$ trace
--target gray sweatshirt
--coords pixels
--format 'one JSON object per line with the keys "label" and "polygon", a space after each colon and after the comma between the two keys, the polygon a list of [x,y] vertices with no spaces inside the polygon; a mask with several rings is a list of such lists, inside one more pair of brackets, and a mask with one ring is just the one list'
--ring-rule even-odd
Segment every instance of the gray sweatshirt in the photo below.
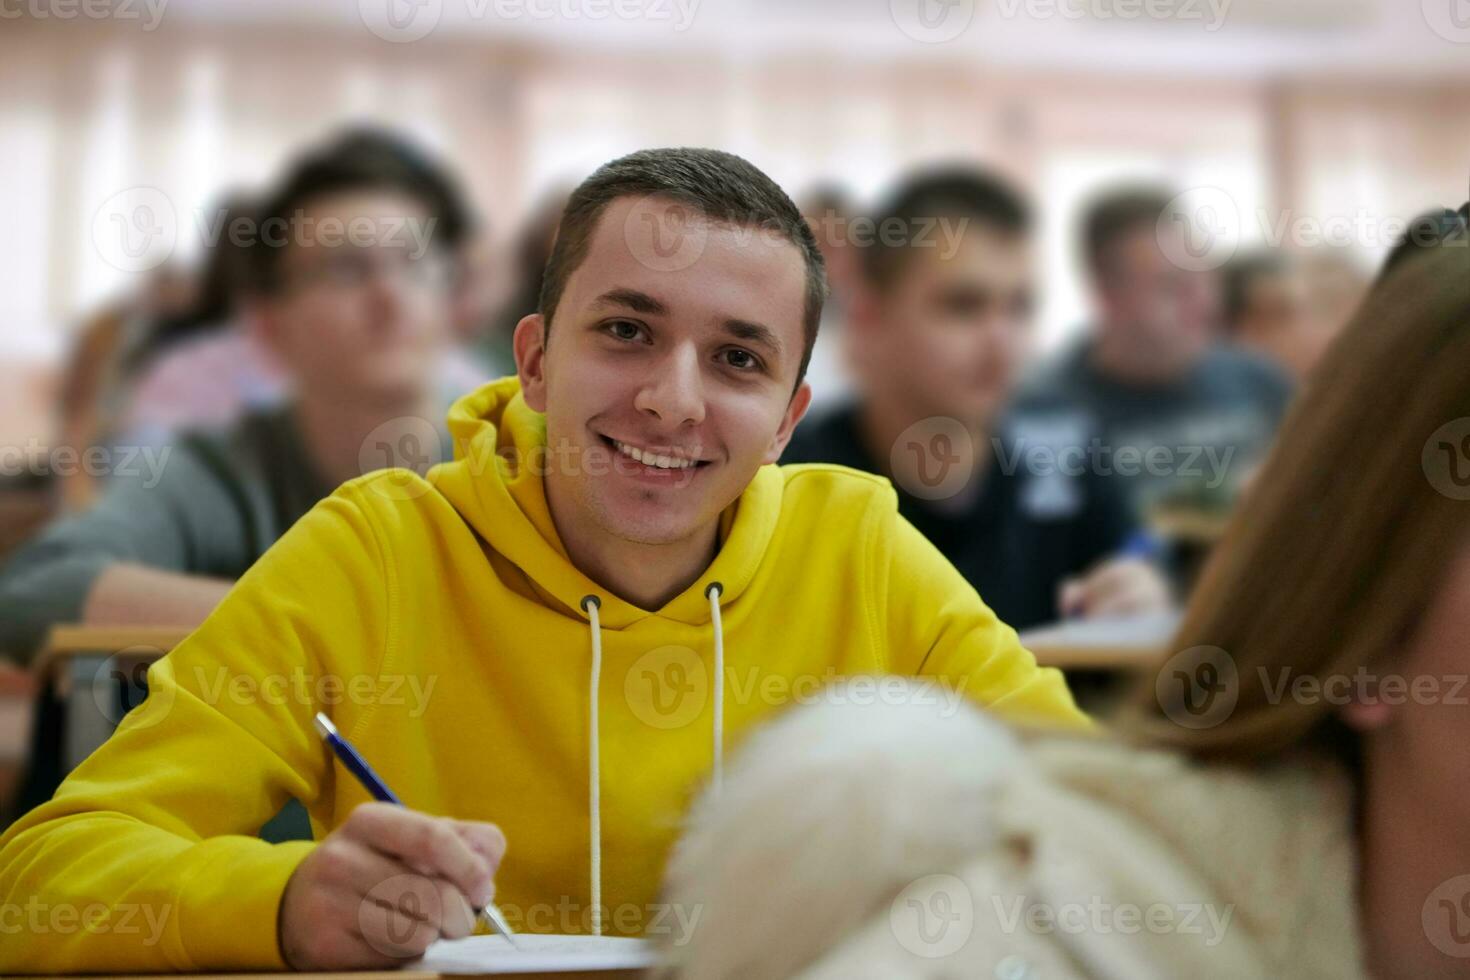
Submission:
{"label": "gray sweatshirt", "polygon": [[36,656],[53,624],[80,622],[85,601],[98,575],[111,564],[131,563],[161,570],[233,580],[250,567],[294,522],[331,491],[307,455],[289,406],[243,417],[230,428],[217,432],[185,434],[155,466],[112,476],[101,499],[91,509],[56,522],[12,555],[0,571],[0,650],[24,661]]}

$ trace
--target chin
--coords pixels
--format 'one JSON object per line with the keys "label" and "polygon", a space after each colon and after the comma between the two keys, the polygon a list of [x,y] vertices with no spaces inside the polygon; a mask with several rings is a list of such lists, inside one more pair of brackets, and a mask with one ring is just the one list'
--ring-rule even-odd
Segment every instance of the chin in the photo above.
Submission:
{"label": "chin", "polygon": [[656,501],[611,503],[607,501],[597,501],[592,508],[597,523],[604,531],[620,539],[642,545],[668,545],[687,539],[694,533],[698,523],[670,513],[665,505]]}

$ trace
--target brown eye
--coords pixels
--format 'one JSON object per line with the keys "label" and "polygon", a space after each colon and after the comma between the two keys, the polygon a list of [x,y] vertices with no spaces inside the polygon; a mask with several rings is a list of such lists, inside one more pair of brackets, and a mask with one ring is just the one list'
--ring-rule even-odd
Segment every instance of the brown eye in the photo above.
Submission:
{"label": "brown eye", "polygon": [[607,323],[607,328],[617,339],[629,341],[638,339],[642,329],[640,325],[631,321],[620,320]]}
{"label": "brown eye", "polygon": [[750,352],[738,349],[726,351],[727,361],[731,366],[741,370],[747,370],[758,367],[758,361]]}

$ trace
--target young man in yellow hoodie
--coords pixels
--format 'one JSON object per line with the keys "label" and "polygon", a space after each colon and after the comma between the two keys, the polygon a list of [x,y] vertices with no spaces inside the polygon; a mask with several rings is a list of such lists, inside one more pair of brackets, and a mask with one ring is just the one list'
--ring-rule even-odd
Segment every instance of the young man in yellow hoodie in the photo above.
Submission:
{"label": "young man in yellow hoodie", "polygon": [[[657,907],[661,871],[691,796],[720,775],[722,755],[753,726],[840,676],[874,675],[868,698],[896,697],[879,675],[920,675],[935,700],[967,698],[1015,721],[1085,726],[1058,672],[1038,666],[934,547],[900,517],[888,482],[834,466],[773,467],[811,397],[803,378],[826,289],[812,233],[784,192],[749,163],[723,152],[684,149],[640,152],[603,166],[571,196],[548,268],[539,311],[516,328],[517,377],[490,383],[458,404],[448,419],[457,457],[426,475],[386,470],[349,482],[311,511],[246,574],[203,626],[149,672],[150,696],[55,794],[0,838],[0,907],[30,909],[23,941],[0,943],[0,970],[92,971],[366,967],[390,964],[473,928],[472,908],[492,897],[519,931],[643,934],[691,926],[692,911]],[[323,710],[404,800],[405,809],[378,804],[333,762],[312,728]],[[318,840],[269,845],[253,834],[291,796],[307,804]]]}

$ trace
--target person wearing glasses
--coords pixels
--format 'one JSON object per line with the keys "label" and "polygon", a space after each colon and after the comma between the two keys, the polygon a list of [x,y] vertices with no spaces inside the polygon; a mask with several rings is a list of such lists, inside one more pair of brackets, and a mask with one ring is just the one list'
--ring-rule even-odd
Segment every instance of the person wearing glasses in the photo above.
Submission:
{"label": "person wearing glasses", "polygon": [[36,655],[53,623],[199,625],[238,579],[302,514],[346,480],[389,465],[423,469],[449,455],[437,385],[452,339],[453,286],[458,255],[470,232],[471,218],[451,176],[412,147],[383,132],[353,129],[300,156],[265,197],[255,219],[223,230],[247,248],[244,319],[287,378],[289,394],[283,404],[246,414],[227,429],[191,432],[174,439],[150,465],[115,473],[96,506],[51,525],[0,568],[0,651],[24,661]]}

